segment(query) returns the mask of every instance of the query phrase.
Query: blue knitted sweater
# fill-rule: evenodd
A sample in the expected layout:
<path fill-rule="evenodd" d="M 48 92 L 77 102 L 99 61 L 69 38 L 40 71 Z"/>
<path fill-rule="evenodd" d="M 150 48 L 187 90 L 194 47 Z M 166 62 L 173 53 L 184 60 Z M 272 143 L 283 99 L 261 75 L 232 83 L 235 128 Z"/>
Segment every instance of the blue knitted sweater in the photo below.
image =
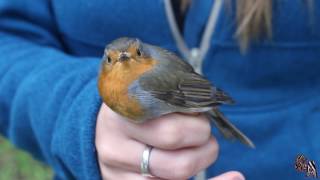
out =
<path fill-rule="evenodd" d="M 0 0 L 0 133 L 7 137 L 11 142 L 52 166 L 58 179 L 100 179 L 94 142 L 96 117 L 101 103 L 97 90 L 97 75 L 104 46 L 113 39 L 124 36 L 137 37 L 144 41 L 178 52 L 168 24 L 162 0 L 144 0 L 138 1 L 120 0 L 54 0 L 50 1 L 38 0 Z M 221 147 L 218 159 L 207 171 L 209 177 L 228 170 L 240 170 L 249 179 L 298 179 L 305 176 L 294 169 L 294 162 L 297 154 L 303 154 L 320 165 L 320 45 L 320 2 L 315 0 L 312 9 L 308 9 L 304 0 L 292 0 L 290 1 L 273 1 L 273 35 L 271 40 L 263 39 L 254 41 L 245 55 L 241 54 L 234 36 L 236 26 L 235 13 L 224 8 L 220 14 L 217 26 L 211 40 L 211 46 L 203 64 L 203 72 L 214 84 L 228 92 L 236 101 L 237 105 L 221 107 L 227 116 L 256 143 L 256 149 L 249 149 L 237 143 L 226 142 L 214 128 L 213 133 L 218 139 Z M 184 37 L 189 47 L 198 46 L 211 9 L 212 0 L 194 0 L 187 13 L 184 25 Z"/>

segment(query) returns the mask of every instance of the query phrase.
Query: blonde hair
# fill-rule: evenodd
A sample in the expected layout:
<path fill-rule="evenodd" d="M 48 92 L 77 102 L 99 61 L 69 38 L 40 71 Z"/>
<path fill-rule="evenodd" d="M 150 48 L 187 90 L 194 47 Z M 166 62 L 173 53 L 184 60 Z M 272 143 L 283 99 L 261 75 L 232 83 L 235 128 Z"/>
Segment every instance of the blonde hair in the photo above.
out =
<path fill-rule="evenodd" d="M 235 36 L 238 40 L 240 47 L 241 51 L 243 52 L 247 50 L 250 42 L 253 40 L 261 38 L 267 38 L 272 39 L 272 4 L 273 0 L 236 0 L 234 1 L 230 0 L 226 0 L 226 8 L 231 7 L 233 1 L 236 3 L 236 12 L 237 28 Z M 310 13 L 311 14 L 313 10 L 313 0 L 304 0 L 306 3 Z M 181 0 L 181 9 L 185 9 L 186 5 L 189 4 L 193 0 Z"/>
<path fill-rule="evenodd" d="M 240 47 L 243 52 L 248 48 L 249 43 L 252 39 L 256 39 L 262 37 L 262 36 L 270 38 L 272 37 L 272 0 L 237 0 L 236 12 L 237 16 L 237 24 L 238 26 L 235 34 L 239 41 Z"/>

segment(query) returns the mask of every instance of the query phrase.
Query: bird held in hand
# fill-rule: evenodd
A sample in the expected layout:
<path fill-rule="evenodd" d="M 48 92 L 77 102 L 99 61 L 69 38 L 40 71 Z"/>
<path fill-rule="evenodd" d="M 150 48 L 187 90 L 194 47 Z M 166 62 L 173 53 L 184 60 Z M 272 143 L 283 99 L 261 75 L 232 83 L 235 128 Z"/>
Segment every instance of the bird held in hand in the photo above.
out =
<path fill-rule="evenodd" d="M 105 50 L 100 73 L 98 85 L 99 92 L 103 100 L 112 110 L 136 123 L 141 123 L 166 114 L 175 112 L 188 113 L 205 113 L 214 123 L 223 135 L 228 139 L 238 139 L 243 143 L 254 148 L 254 143 L 232 124 L 227 119 L 216 107 L 221 104 L 232 104 L 233 100 L 226 94 L 222 90 L 215 87 L 206 79 L 202 76 L 194 71 L 193 67 L 170 51 L 143 42 L 138 39 L 132 38 L 119 38 L 110 43 Z"/>

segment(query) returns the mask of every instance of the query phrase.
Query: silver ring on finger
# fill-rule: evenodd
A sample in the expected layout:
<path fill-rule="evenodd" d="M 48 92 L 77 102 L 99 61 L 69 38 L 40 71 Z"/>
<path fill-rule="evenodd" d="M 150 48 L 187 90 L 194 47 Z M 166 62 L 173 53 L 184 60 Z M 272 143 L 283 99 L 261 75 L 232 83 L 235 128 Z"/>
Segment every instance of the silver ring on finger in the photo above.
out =
<path fill-rule="evenodd" d="M 150 174 L 150 170 L 149 165 L 151 152 L 153 148 L 152 146 L 146 145 L 146 147 L 143 152 L 142 155 L 142 159 L 140 164 L 140 168 L 142 176 L 147 177 L 156 177 Z"/>

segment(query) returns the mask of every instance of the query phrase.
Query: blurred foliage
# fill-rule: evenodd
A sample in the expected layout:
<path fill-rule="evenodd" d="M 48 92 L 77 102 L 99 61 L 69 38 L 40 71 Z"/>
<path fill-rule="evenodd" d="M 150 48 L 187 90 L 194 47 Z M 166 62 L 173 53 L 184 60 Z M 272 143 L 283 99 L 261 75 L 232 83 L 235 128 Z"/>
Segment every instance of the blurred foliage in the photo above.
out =
<path fill-rule="evenodd" d="M 27 153 L 17 149 L 6 140 L 0 136 L 0 180 L 48 180 L 53 178 L 53 174 L 49 167 L 35 160 Z"/>

